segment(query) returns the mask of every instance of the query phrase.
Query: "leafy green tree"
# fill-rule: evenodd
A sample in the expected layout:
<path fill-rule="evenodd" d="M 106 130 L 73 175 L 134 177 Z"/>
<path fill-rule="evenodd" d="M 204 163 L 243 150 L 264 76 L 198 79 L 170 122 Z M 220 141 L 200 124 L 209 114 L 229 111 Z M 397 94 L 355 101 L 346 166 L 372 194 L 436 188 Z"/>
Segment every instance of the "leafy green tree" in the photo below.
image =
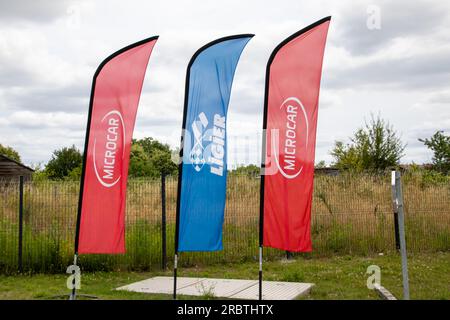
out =
<path fill-rule="evenodd" d="M 150 160 L 153 166 L 154 166 L 158 173 L 172 174 L 176 172 L 177 172 L 177 168 L 176 164 L 172 161 L 172 154 L 169 149 L 169 152 L 161 150 L 155 149 L 151 155 Z"/>
<path fill-rule="evenodd" d="M 70 180 L 79 180 L 81 179 L 82 171 L 82 163 L 80 163 L 80 165 L 72 169 L 69 173 L 67 177 Z"/>
<path fill-rule="evenodd" d="M 138 139 L 133 139 L 133 144 L 137 144 L 143 147 L 144 151 L 150 156 L 154 151 L 154 150 L 158 150 L 171 153 L 170 152 L 170 146 L 166 144 L 164 144 L 155 139 L 151 137 L 145 137 L 145 138 L 137 140 Z"/>
<path fill-rule="evenodd" d="M 326 168 L 326 162 L 323 160 L 319 161 L 315 166 L 315 168 L 321 168 L 319 169 L 323 168 Z"/>
<path fill-rule="evenodd" d="M 142 146 L 134 142 L 131 147 L 130 156 L 129 175 L 133 177 L 139 177 L 152 176 L 156 174 L 156 171 L 152 165 L 151 165 L 149 157 Z"/>
<path fill-rule="evenodd" d="M 173 174 L 177 172 L 177 165 L 172 160 L 172 155 L 173 151 L 171 150 L 169 145 L 160 142 L 150 137 L 147 137 L 139 140 L 133 139 L 130 156 L 130 166 L 129 170 L 130 176 L 137 177 L 159 177 L 162 173 L 169 174 Z"/>
<path fill-rule="evenodd" d="M 374 171 L 384 170 L 390 167 L 398 165 L 401 158 L 403 157 L 405 146 L 391 125 L 386 121 L 378 117 L 376 119 L 372 116 L 370 123 L 366 123 L 365 126 L 357 130 L 352 138 L 350 138 L 350 143 L 345 144 L 341 141 L 336 141 L 331 154 L 335 160 L 334 164 L 337 168 L 344 169 L 351 169 L 359 171 L 365 170 Z"/>
<path fill-rule="evenodd" d="M 74 145 L 70 147 L 65 147 L 54 151 L 51 160 L 47 164 L 45 170 L 47 174 L 50 179 L 62 179 L 66 178 L 70 176 L 72 177 L 75 175 L 74 170 L 79 170 L 81 176 L 82 154 Z"/>
<path fill-rule="evenodd" d="M 2 146 L 4 145 L 0 144 L 0 154 L 2 154 L 13 160 L 17 161 L 17 162 L 21 163 L 21 158 L 18 152 L 11 147 L 7 146 Z"/>
<path fill-rule="evenodd" d="M 237 167 L 236 169 L 231 171 L 230 173 L 234 175 L 239 175 L 258 176 L 260 173 L 260 167 L 257 166 L 253 164 L 249 164 L 251 165 Z"/>
<path fill-rule="evenodd" d="M 443 131 L 438 131 L 428 139 L 417 139 L 420 141 L 432 151 L 433 151 L 433 156 L 432 160 L 434 169 L 442 173 L 447 174 L 450 172 L 450 136 L 445 135 Z"/>
<path fill-rule="evenodd" d="M 48 180 L 48 176 L 46 170 L 45 172 L 45 167 L 42 166 L 42 163 L 38 163 L 36 164 L 32 164 L 31 167 L 34 171 L 32 174 L 32 180 L 35 181 L 44 181 Z"/>

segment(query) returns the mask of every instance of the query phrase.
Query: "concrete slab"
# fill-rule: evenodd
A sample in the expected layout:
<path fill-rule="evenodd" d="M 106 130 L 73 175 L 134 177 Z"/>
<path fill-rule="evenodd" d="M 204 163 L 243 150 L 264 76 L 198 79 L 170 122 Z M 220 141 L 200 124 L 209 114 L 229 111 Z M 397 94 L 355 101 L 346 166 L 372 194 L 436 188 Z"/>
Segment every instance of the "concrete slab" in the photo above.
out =
<path fill-rule="evenodd" d="M 186 295 L 201 296 L 207 294 L 211 295 L 215 297 L 229 297 L 242 291 L 258 283 L 254 280 L 223 279 L 205 279 L 193 285 L 182 288 L 176 291 L 180 294 Z"/>
<path fill-rule="evenodd" d="M 374 288 L 382 299 L 389 300 L 397 300 L 397 298 L 390 292 L 385 288 L 379 284 L 375 282 L 374 287 Z"/>
<path fill-rule="evenodd" d="M 197 296 L 209 295 L 220 298 L 258 300 L 258 281 L 254 280 L 230 279 L 216 279 L 200 278 L 178 277 L 177 282 L 177 294 Z M 263 281 L 263 300 L 291 300 L 303 295 L 308 294 L 313 284 L 309 283 Z M 115 289 L 117 290 L 126 290 L 135 292 L 173 294 L 173 277 L 155 277 Z"/>
<path fill-rule="evenodd" d="M 262 300 L 293 300 L 300 296 L 308 294 L 313 285 L 312 283 L 283 282 L 271 281 L 263 281 L 262 288 L 262 294 L 263 292 Z M 255 300 L 259 299 L 259 287 L 257 284 L 253 286 L 234 295 L 229 297 L 234 299 Z"/>
<path fill-rule="evenodd" d="M 173 294 L 173 277 L 155 277 L 151 278 L 118 288 L 115 290 L 123 290 L 135 292 L 152 293 Z M 184 288 L 195 284 L 203 280 L 203 278 L 199 278 L 177 277 L 177 291 Z"/>

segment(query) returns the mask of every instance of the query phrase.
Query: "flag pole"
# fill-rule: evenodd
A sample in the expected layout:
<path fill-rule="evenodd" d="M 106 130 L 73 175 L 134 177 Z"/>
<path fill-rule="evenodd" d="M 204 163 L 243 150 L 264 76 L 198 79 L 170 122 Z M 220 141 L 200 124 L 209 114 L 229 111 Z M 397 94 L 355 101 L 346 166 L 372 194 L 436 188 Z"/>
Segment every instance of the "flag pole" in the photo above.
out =
<path fill-rule="evenodd" d="M 78 256 L 79 238 L 81 219 L 82 207 L 84 188 L 84 184 L 86 172 L 87 155 L 88 151 L 91 122 L 93 106 L 94 94 L 96 83 L 97 77 L 107 60 L 105 60 L 100 64 L 95 73 L 93 77 L 90 98 L 88 114 L 86 133 L 85 140 L 83 156 L 82 170 L 80 183 L 79 198 L 77 212 L 77 216 L 75 236 L 74 255 L 73 265 L 77 267 Z M 75 270 L 72 271 L 73 276 L 72 287 L 72 291 L 69 300 L 76 300 L 76 291 Z"/>
<path fill-rule="evenodd" d="M 259 231 L 259 282 L 258 280 L 259 286 L 259 300 L 262 300 L 262 292 L 263 270 L 263 229 L 264 207 L 264 181 L 265 165 L 263 162 L 261 170 L 260 194 L 260 208 Z M 263 132 L 263 150 L 266 150 L 265 149 L 265 135 Z M 262 152 L 264 156 L 265 151 Z"/>
<path fill-rule="evenodd" d="M 261 160 L 260 183 L 260 206 L 259 229 L 259 300 L 262 300 L 262 292 L 263 270 L 263 243 L 264 209 L 264 191 L 265 185 L 266 163 L 266 140 L 267 136 L 266 132 L 267 126 L 268 102 L 269 83 L 270 73 L 270 67 L 273 60 L 274 53 L 273 52 L 267 64 L 266 69 L 265 89 L 264 102 L 263 128 L 262 137 Z"/>
<path fill-rule="evenodd" d="M 198 53 L 195 53 L 189 62 L 187 67 L 185 85 L 185 90 L 184 105 L 183 116 L 182 129 L 180 141 L 179 161 L 178 168 L 177 196 L 176 215 L 175 237 L 174 260 L 174 268 L 173 272 L 174 282 L 173 295 L 173 299 L 176 300 L 177 296 L 177 280 L 178 258 L 179 231 L 180 209 L 181 194 L 183 161 L 184 136 L 185 132 L 188 104 L 189 88 L 190 70 L 193 63 Z"/>
<path fill-rule="evenodd" d="M 72 272 L 73 277 L 72 282 L 72 291 L 69 297 L 69 300 L 76 300 L 76 268 L 74 268 L 74 269 Z M 74 255 L 73 265 L 76 266 L 77 266 L 77 261 L 78 255 L 76 252 Z"/>
<path fill-rule="evenodd" d="M 173 276 L 174 280 L 173 293 L 173 299 L 176 300 L 177 298 L 177 277 L 178 255 L 178 249 L 179 233 L 180 199 L 181 184 L 182 170 L 182 148 L 180 150 L 180 162 L 178 172 L 178 177 L 177 196 L 176 219 L 175 234 L 174 263 Z M 183 136 L 181 139 L 181 147 L 184 147 L 183 146 Z M 183 122 L 184 124 L 184 119 Z"/>
<path fill-rule="evenodd" d="M 181 190 L 182 171 L 183 163 L 183 140 L 185 123 L 186 111 L 186 106 L 185 109 L 183 119 L 183 127 L 181 139 L 181 146 L 179 156 L 180 156 L 178 169 L 177 196 L 176 217 L 175 234 L 174 263 L 173 276 L 174 280 L 173 295 L 173 299 L 176 300 L 177 298 L 177 278 L 178 256 L 179 229 L 180 206 Z M 189 70 L 188 73 L 189 75 Z"/>

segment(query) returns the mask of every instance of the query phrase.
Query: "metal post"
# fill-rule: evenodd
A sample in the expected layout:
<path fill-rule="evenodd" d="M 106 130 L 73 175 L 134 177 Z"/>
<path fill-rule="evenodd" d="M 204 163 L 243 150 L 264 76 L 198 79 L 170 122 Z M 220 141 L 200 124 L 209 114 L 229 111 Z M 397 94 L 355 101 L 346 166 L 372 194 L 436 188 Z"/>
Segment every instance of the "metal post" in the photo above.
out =
<path fill-rule="evenodd" d="M 262 272 L 263 258 L 262 260 L 263 252 L 263 248 L 261 245 L 259 248 L 259 300 L 262 300 Z"/>
<path fill-rule="evenodd" d="M 394 220 L 395 238 L 395 242 L 396 250 L 399 251 L 400 251 L 400 236 L 399 231 L 398 216 L 398 212 L 394 212 Z"/>
<path fill-rule="evenodd" d="M 176 290 L 177 292 L 177 269 L 178 255 L 179 254 L 175 253 L 174 258 L 174 286 L 173 295 L 173 299 L 176 300 L 177 296 Z"/>
<path fill-rule="evenodd" d="M 403 205 L 403 199 L 401 181 L 401 175 L 399 171 L 395 171 L 395 176 L 396 200 L 398 211 L 398 223 L 399 227 L 400 247 L 402 262 L 403 291 L 403 300 L 410 300 L 409 289 L 409 280 L 408 275 L 407 256 L 406 248 L 405 231 L 404 214 Z"/>
<path fill-rule="evenodd" d="M 21 274 L 23 271 L 23 262 L 22 258 L 23 244 L 23 201 L 24 177 L 20 175 L 19 180 L 19 228 L 18 249 L 18 269 Z"/>
<path fill-rule="evenodd" d="M 69 297 L 69 300 L 76 300 L 76 295 L 77 297 L 76 290 L 76 279 L 75 268 L 72 272 L 73 277 L 72 282 L 72 289 L 71 293 Z M 74 258 L 73 263 L 74 266 L 77 266 L 77 262 L 78 254 L 74 254 Z"/>
<path fill-rule="evenodd" d="M 161 200 L 162 220 L 161 224 L 162 232 L 161 237 L 162 235 L 162 268 L 164 271 L 167 267 L 167 258 L 166 237 L 166 188 L 165 177 L 166 179 L 165 173 L 161 173 Z"/>
<path fill-rule="evenodd" d="M 400 238 L 399 234 L 398 215 L 398 210 L 396 196 L 395 171 L 391 171 L 391 184 L 392 200 L 394 216 L 394 223 L 395 241 L 395 245 L 397 250 L 399 251 L 400 249 Z"/>
<path fill-rule="evenodd" d="M 289 260 L 290 259 L 292 255 L 290 251 L 286 251 L 286 259 Z"/>

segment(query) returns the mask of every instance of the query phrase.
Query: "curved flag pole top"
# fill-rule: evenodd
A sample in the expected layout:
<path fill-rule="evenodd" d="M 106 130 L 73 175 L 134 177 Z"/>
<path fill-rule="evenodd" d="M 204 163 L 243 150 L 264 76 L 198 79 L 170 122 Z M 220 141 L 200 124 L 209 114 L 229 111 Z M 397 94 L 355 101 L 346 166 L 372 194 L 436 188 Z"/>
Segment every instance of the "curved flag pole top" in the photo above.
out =
<path fill-rule="evenodd" d="M 287 44 L 298 37 L 299 36 L 305 33 L 326 22 L 331 21 L 331 16 L 327 16 L 300 30 L 291 35 L 278 44 L 272 52 L 270 56 L 267 64 L 266 75 L 270 75 L 270 66 L 280 49 Z M 267 81 L 267 76 L 266 79 Z"/>

